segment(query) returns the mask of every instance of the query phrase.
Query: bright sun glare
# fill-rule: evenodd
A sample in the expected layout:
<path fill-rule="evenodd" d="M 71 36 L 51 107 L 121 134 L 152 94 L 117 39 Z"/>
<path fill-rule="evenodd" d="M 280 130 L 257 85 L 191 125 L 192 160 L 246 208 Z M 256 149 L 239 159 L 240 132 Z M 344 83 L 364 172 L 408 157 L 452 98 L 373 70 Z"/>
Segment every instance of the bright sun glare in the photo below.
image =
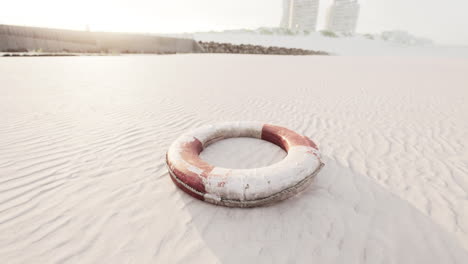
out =
<path fill-rule="evenodd" d="M 216 30 L 239 29 L 245 28 L 252 29 L 262 27 L 278 27 L 282 12 L 282 0 L 161 0 L 90 0 L 74 1 L 52 0 L 16 0 L 14 1 L 3 1 L 0 10 L 0 24 L 6 24 L 74 29 L 85 30 L 88 26 L 94 31 L 146 32 L 157 33 L 195 32 Z M 403 0 L 359 0 L 361 10 L 357 28 L 358 33 L 380 33 L 386 30 L 404 30 L 419 36 L 433 39 L 437 42 L 445 44 L 457 44 L 466 45 L 468 41 L 468 22 L 465 11 L 468 7 L 468 1 L 453 0 L 439 1 L 415 0 L 411 1 Z M 320 0 L 320 13 L 318 23 L 319 29 L 326 19 L 323 15 L 333 0 Z"/>

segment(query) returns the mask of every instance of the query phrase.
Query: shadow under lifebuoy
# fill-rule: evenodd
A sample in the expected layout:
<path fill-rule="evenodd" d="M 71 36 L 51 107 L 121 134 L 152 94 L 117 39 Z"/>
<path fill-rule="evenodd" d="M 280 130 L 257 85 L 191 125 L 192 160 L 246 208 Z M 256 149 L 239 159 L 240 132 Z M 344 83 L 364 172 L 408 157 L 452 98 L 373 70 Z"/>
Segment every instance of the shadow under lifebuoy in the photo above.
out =
<path fill-rule="evenodd" d="M 407 202 L 397 197 L 365 176 L 359 175 L 331 160 L 325 159 L 326 165 L 314 180 L 311 186 L 301 194 L 282 202 L 270 206 L 250 209 L 230 208 L 216 206 L 199 201 L 194 202 L 190 196 L 183 194 L 183 199 L 192 218 L 190 223 L 212 253 L 223 263 L 303 263 L 313 261 L 320 263 L 463 263 L 468 259 L 468 255 L 454 236 L 441 228 Z"/>

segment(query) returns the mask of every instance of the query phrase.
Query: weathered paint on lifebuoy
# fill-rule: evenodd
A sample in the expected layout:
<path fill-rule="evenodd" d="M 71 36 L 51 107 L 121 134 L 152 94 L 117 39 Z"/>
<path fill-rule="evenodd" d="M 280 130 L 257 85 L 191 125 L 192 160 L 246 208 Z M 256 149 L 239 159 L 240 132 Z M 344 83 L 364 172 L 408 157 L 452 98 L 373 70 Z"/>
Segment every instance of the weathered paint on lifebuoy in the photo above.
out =
<path fill-rule="evenodd" d="M 179 137 L 171 146 L 167 154 L 166 161 L 171 178 L 178 187 L 197 199 L 220 205 L 235 207 L 250 207 L 268 204 L 288 198 L 306 188 L 313 178 L 323 166 L 317 146 L 312 140 L 293 131 L 283 127 L 255 122 L 231 122 L 202 127 Z M 232 169 L 215 167 L 202 160 L 199 155 L 207 145 L 220 140 L 234 137 L 250 137 L 262 139 L 277 145 L 285 150 L 288 154 L 283 160 L 270 166 L 252 169 Z"/>

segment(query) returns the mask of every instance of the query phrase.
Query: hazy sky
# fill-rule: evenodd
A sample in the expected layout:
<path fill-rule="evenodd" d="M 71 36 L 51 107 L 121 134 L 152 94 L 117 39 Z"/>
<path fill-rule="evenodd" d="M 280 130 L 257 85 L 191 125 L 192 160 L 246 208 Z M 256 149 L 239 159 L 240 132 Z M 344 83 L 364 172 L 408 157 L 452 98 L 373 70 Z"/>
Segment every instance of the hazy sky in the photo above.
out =
<path fill-rule="evenodd" d="M 0 11 L 0 23 L 7 24 L 28 25 L 67 28 L 74 29 L 84 29 L 88 23 L 93 30 L 166 33 L 202 31 L 246 28 L 271 27 L 278 26 L 281 18 L 282 0 L 82 0 L 78 1 L 56 0 L 12 0 L 2 1 Z M 468 0 L 360 0 L 361 6 L 361 13 L 357 31 L 361 33 L 377 33 L 382 31 L 395 29 L 406 30 L 416 35 L 430 38 L 441 44 L 449 44 L 468 45 Z M 321 9 L 318 26 L 322 27 L 326 9 L 333 0 L 320 0 Z"/>

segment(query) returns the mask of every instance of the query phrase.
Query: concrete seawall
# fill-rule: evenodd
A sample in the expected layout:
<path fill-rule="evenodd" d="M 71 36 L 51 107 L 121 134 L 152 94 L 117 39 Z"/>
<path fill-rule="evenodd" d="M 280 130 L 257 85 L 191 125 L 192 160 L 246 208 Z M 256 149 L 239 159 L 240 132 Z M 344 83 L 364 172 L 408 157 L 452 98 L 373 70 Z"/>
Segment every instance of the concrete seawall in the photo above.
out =
<path fill-rule="evenodd" d="M 96 53 L 104 52 L 111 53 L 155 53 L 159 54 L 170 53 L 195 53 L 203 51 L 196 41 L 189 39 L 166 37 L 138 34 L 80 31 L 56 29 L 16 26 L 4 25 L 0 25 L 0 52 L 23 52 L 32 51 L 55 52 Z"/>

